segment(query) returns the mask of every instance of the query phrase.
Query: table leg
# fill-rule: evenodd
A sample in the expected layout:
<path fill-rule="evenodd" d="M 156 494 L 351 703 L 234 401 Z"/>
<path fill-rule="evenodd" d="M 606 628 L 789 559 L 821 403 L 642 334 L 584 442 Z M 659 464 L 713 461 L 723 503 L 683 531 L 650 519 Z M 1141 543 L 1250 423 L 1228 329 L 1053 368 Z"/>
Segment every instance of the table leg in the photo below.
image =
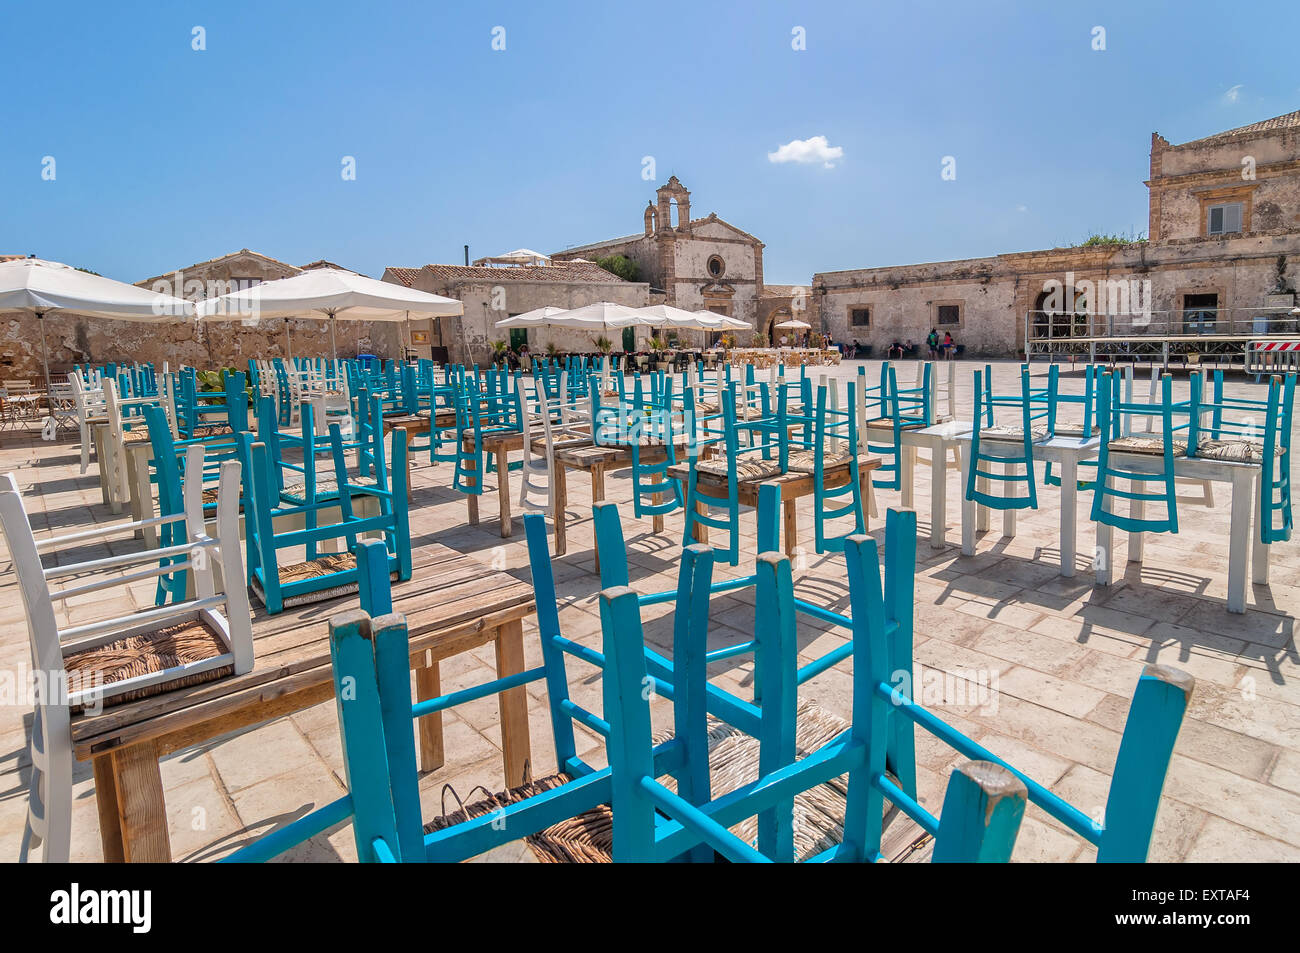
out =
<path fill-rule="evenodd" d="M 479 507 L 478 494 L 472 493 L 467 495 L 468 523 L 476 526 L 479 522 Z M 472 471 L 473 488 L 481 490 L 481 476 L 477 471 L 477 462 L 471 458 L 465 461 L 463 468 Z M 461 449 L 472 449 L 471 445 Z"/>
<path fill-rule="evenodd" d="M 931 486 L 930 517 L 931 522 L 930 547 L 936 549 L 942 549 L 946 544 L 946 461 L 947 453 L 942 439 L 936 439 L 931 441 L 930 454 Z"/>
<path fill-rule="evenodd" d="M 126 862 L 170 862 L 171 857 L 165 804 L 156 744 L 152 742 L 141 743 L 114 749 L 102 756 L 110 763 L 95 772 L 97 780 L 104 773 L 112 774 L 111 791 L 106 791 L 106 796 L 116 808 L 117 822 L 116 840 L 112 833 L 100 834 L 107 860 L 110 851 L 120 854 L 120 859 Z M 102 826 L 108 804 L 101 801 L 100 812 Z"/>
<path fill-rule="evenodd" d="M 1016 531 L 1016 510 L 1012 508 L 1003 510 L 1003 530 L 1002 534 L 1004 538 L 1014 538 Z M 1009 500 L 1019 497 L 1018 489 L 1012 481 L 1009 479 L 1004 481 L 1003 498 Z M 1003 475 L 1010 477 L 1015 467 L 1014 463 L 1003 463 Z"/>
<path fill-rule="evenodd" d="M 652 515 L 652 532 L 655 534 L 662 534 L 664 530 L 664 517 L 662 513 Z M 652 503 L 657 506 L 663 502 L 663 493 L 656 492 L 652 496 Z M 654 473 L 651 479 L 651 483 L 657 485 L 662 482 L 662 478 L 660 474 Z"/>
<path fill-rule="evenodd" d="M 428 772 L 438 769 L 445 763 L 445 756 L 442 713 L 439 712 L 421 717 L 418 722 L 419 730 L 419 762 L 421 771 Z M 440 682 L 440 662 L 428 660 L 428 653 L 425 653 L 425 665 L 416 669 L 416 693 L 417 701 L 424 701 L 438 697 L 441 693 Z"/>
<path fill-rule="evenodd" d="M 874 502 L 871 496 L 871 480 L 869 471 L 860 470 L 858 478 L 859 484 L 859 496 L 863 514 L 863 533 L 869 532 L 871 516 L 875 515 L 874 510 Z"/>
<path fill-rule="evenodd" d="M 796 499 L 788 499 L 783 502 L 784 520 L 783 530 L 785 537 L 785 551 L 787 555 L 793 557 L 798 546 Z"/>
<path fill-rule="evenodd" d="M 1067 578 L 1073 578 L 1075 571 L 1076 537 L 1077 523 L 1077 461 L 1073 453 L 1066 453 L 1061 460 L 1061 484 L 1060 549 L 1061 557 L 1060 576 Z"/>
<path fill-rule="evenodd" d="M 975 511 L 976 515 L 976 530 L 981 533 L 985 533 L 989 530 L 991 513 L 989 507 L 982 505 L 976 505 Z M 988 495 L 989 489 L 989 480 L 985 477 L 977 477 L 976 483 L 978 491 L 984 495 Z"/>
<path fill-rule="evenodd" d="M 697 543 L 708 544 L 709 540 L 709 527 L 705 524 L 696 521 L 693 525 L 692 536 Z M 708 504 L 702 500 L 697 500 L 695 504 L 695 509 L 698 514 L 708 516 Z"/>
<path fill-rule="evenodd" d="M 500 537 L 509 538 L 512 533 L 512 520 L 509 481 L 509 453 L 503 449 L 496 452 L 495 456 L 498 478 L 498 491 L 500 522 Z"/>
<path fill-rule="evenodd" d="M 553 501 L 554 545 L 556 556 L 564 555 L 567 551 L 566 522 L 567 500 L 567 469 L 564 464 L 557 460 L 553 463 L 553 477 L 555 481 L 555 489 Z"/>
<path fill-rule="evenodd" d="M 1233 470 L 1230 528 L 1230 549 L 1228 575 L 1227 609 L 1230 613 L 1245 613 L 1246 564 L 1250 548 L 1248 539 L 1252 523 L 1250 508 L 1252 496 L 1251 488 L 1252 474 L 1243 467 Z"/>
<path fill-rule="evenodd" d="M 1111 584 L 1113 577 L 1113 528 L 1109 523 L 1099 522 L 1096 525 L 1096 542 L 1094 554 L 1094 568 L 1096 575 L 1096 584 L 1105 586 Z M 1114 477 L 1107 477 L 1107 488 L 1113 487 Z"/>
<path fill-rule="evenodd" d="M 1261 535 L 1263 529 L 1261 508 L 1267 501 L 1268 488 L 1265 483 L 1262 467 L 1255 483 L 1255 498 L 1252 504 L 1255 522 L 1251 544 L 1252 552 L 1251 557 L 1252 581 L 1254 585 L 1266 586 L 1269 582 L 1269 559 L 1271 547 L 1263 543 Z"/>
<path fill-rule="evenodd" d="M 134 460 L 133 505 L 133 513 L 139 513 L 134 517 L 141 520 L 152 519 L 155 515 L 152 487 L 150 477 L 149 457 L 147 453 L 128 453 L 128 460 Z M 143 529 L 143 537 L 147 548 L 158 548 L 158 528 L 151 526 Z"/>
<path fill-rule="evenodd" d="M 503 756 L 507 788 L 513 788 L 524 783 L 530 760 L 530 747 L 527 693 L 522 685 L 499 694 Z M 520 619 L 499 626 L 495 641 L 497 677 L 501 678 L 524 671 L 525 661 L 523 642 L 523 625 Z"/>
<path fill-rule="evenodd" d="M 1128 545 L 1128 562 L 1142 563 L 1144 552 L 1144 543 L 1145 533 L 1139 532 L 1129 532 Z M 1130 504 L 1130 519 L 1140 521 L 1144 519 L 1145 507 L 1145 500 L 1131 499 Z M 1130 492 L 1144 492 L 1142 485 L 1136 481 L 1130 481 Z"/>
<path fill-rule="evenodd" d="M 901 481 L 902 505 L 904 509 L 914 509 L 914 484 L 916 460 L 916 447 L 904 443 L 901 449 L 902 463 L 902 477 Z"/>
<path fill-rule="evenodd" d="M 976 502 L 963 491 L 961 496 L 962 550 L 963 555 L 970 556 L 975 554 L 975 539 L 980 508 Z M 965 454 L 962 458 L 963 471 L 962 476 L 962 487 L 967 486 L 969 478 L 969 470 L 971 463 L 971 454 Z"/>
<path fill-rule="evenodd" d="M 592 500 L 593 504 L 604 501 L 605 497 L 604 469 L 602 465 L 595 465 L 591 471 L 592 487 Z M 593 527 L 593 551 L 595 569 L 598 574 L 600 570 L 600 558 L 598 540 L 595 539 Z"/>
<path fill-rule="evenodd" d="M 120 863 L 124 861 L 121 824 L 119 814 L 117 794 L 111 754 L 106 753 L 93 759 L 94 786 L 98 810 L 103 858 L 105 863 Z"/>

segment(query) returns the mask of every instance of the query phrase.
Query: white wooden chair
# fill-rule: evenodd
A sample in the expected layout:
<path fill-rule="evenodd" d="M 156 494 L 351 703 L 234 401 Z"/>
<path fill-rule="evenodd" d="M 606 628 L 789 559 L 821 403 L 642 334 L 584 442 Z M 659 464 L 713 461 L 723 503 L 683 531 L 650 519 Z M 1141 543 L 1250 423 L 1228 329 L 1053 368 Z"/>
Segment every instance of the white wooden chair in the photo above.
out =
<path fill-rule="evenodd" d="M 94 437 L 94 428 L 98 425 L 106 422 L 103 393 L 102 388 L 94 388 L 87 384 L 80 374 L 75 372 L 68 375 L 68 380 L 71 385 L 80 438 L 80 472 L 85 475 L 89 466 L 90 451 Z"/>
<path fill-rule="evenodd" d="M 523 437 L 523 459 L 520 483 L 519 506 L 526 511 L 539 512 L 556 519 L 563 519 L 555 510 L 556 495 L 554 441 L 551 422 L 551 408 L 546 398 L 545 389 L 539 382 L 536 387 L 538 408 L 536 412 L 526 392 L 525 378 L 521 374 L 515 378 Z M 540 437 L 544 442 L 544 451 L 538 454 L 532 443 Z"/>
<path fill-rule="evenodd" d="M 250 614 L 238 528 L 240 466 L 233 460 L 222 464 L 215 538 L 205 529 L 199 480 L 186 484 L 185 515 L 103 525 L 55 539 L 36 540 L 14 474 L 0 476 L 0 522 L 17 575 L 27 620 L 36 693 L 30 749 L 32 763 L 28 814 L 20 849 L 20 860 L 27 860 L 31 848 L 43 846 L 44 861 L 67 862 L 70 848 L 73 755 L 70 725 L 72 715 L 252 670 L 253 650 Z M 115 606 L 111 591 L 179 571 L 193 573 L 196 598 L 130 614 L 60 627 L 56 606 L 92 593 L 107 606 Z M 100 544 L 107 537 L 129 534 L 145 524 L 156 526 L 183 523 L 183 543 L 44 568 L 40 558 L 70 547 Z M 200 446 L 188 450 L 187 468 L 200 473 L 204 451 Z M 50 588 L 57 579 L 70 581 L 61 589 Z"/>

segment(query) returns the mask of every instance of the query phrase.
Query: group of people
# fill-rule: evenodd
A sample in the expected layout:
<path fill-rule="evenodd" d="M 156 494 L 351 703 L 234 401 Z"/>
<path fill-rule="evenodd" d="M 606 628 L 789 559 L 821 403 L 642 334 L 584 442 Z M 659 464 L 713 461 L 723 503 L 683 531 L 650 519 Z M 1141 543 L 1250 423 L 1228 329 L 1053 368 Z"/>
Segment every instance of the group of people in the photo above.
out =
<path fill-rule="evenodd" d="M 927 345 L 931 359 L 955 359 L 958 347 L 950 332 L 945 332 L 941 341 L 937 329 L 933 328 L 925 340 Z"/>
<path fill-rule="evenodd" d="M 958 347 L 950 332 L 946 332 L 941 339 L 937 329 L 932 329 L 926 338 L 925 344 L 931 359 L 955 359 Z M 917 347 L 909 337 L 905 344 L 895 340 L 888 346 L 886 354 L 887 359 L 911 357 L 916 355 Z"/>

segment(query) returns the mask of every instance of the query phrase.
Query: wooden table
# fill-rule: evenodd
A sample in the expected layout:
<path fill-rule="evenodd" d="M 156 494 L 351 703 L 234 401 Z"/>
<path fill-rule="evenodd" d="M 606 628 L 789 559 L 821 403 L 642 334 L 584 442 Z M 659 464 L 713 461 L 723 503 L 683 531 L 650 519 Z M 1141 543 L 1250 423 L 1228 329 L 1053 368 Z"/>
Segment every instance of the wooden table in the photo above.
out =
<path fill-rule="evenodd" d="M 1060 558 L 1060 576 L 1071 579 L 1075 573 L 1077 512 L 1078 508 L 1078 471 L 1080 462 L 1097 457 L 1101 437 L 1058 436 L 1034 442 L 1033 449 L 1035 462 L 1046 461 L 1058 463 L 1061 483 L 1061 498 L 1059 518 Z M 962 553 L 967 556 L 975 554 L 977 532 L 988 531 L 989 508 L 967 498 L 964 488 L 969 478 L 969 468 L 973 465 L 968 448 L 974 436 L 968 433 L 956 439 L 963 443 L 962 464 Z M 1023 443 L 1019 441 L 986 439 L 981 442 L 981 452 L 988 455 L 1015 458 L 1024 454 Z M 1014 538 L 1016 531 L 1016 508 L 1003 510 L 1003 538 Z M 978 489 L 985 494 L 989 491 L 989 480 L 977 476 Z M 1003 483 L 1003 495 L 1019 490 L 1017 484 L 1007 481 Z M 1002 464 L 1008 474 L 1017 464 Z"/>
<path fill-rule="evenodd" d="M 567 469 L 589 472 L 592 486 L 591 494 L 593 504 L 605 501 L 605 473 L 610 470 L 624 469 L 632 466 L 631 446 L 597 446 L 588 440 L 578 446 L 556 447 L 554 474 L 556 482 L 554 527 L 555 555 L 559 556 L 567 552 L 566 524 L 565 514 L 567 505 Z M 643 463 L 653 465 L 664 461 L 666 448 L 650 446 L 641 449 Z M 663 514 L 652 515 L 652 531 L 659 534 L 664 530 Z M 599 572 L 600 564 L 598 544 L 594 544 L 595 569 Z M 661 495 L 655 494 L 654 503 L 662 502 Z M 686 450 L 684 444 L 676 450 L 680 455 Z"/>
<path fill-rule="evenodd" d="M 740 505 L 757 507 L 760 488 L 764 485 L 776 485 L 780 487 L 783 506 L 783 532 L 786 554 L 793 556 L 798 546 L 796 500 L 815 493 L 815 481 L 812 473 L 787 472 L 773 477 L 750 481 L 739 481 L 738 498 Z M 700 472 L 697 477 L 697 487 L 703 495 L 726 500 L 728 491 L 728 477 Z M 866 503 L 871 472 L 881 466 L 879 457 L 859 457 L 859 480 L 864 516 L 864 531 L 867 527 Z M 824 476 L 826 488 L 833 489 L 846 485 L 850 479 L 850 468 L 848 463 L 825 468 Z M 669 478 L 685 481 L 689 480 L 689 465 L 682 464 L 668 468 Z M 693 533 L 695 540 L 702 543 L 708 543 L 708 527 L 696 522 Z M 697 504 L 701 512 L 706 504 Z"/>
<path fill-rule="evenodd" d="M 512 522 L 509 480 L 509 452 L 523 450 L 523 435 L 521 431 L 513 431 L 508 433 L 483 435 L 482 440 L 485 462 L 489 456 L 494 457 L 498 476 L 498 489 L 500 532 L 502 539 L 512 535 Z M 479 521 L 478 494 L 467 494 L 468 520 L 471 525 L 477 525 Z M 473 436 L 463 436 L 463 447 L 466 452 L 473 452 Z M 481 491 L 481 477 L 474 477 L 478 482 Z"/>
<path fill-rule="evenodd" d="M 328 637 L 328 618 L 359 603 L 356 593 L 338 599 L 296 607 L 271 617 L 259 606 L 254 612 L 255 665 L 251 672 L 74 717 L 70 726 L 75 757 L 93 764 L 105 861 L 169 861 L 171 855 L 159 760 L 163 755 L 311 707 L 334 696 Z M 439 696 L 439 661 L 494 642 L 499 677 L 524 671 L 523 619 L 535 612 L 532 586 L 509 575 L 486 568 L 479 561 L 435 543 L 422 546 L 415 554 L 413 579 L 393 586 L 394 611 L 406 615 L 419 700 Z M 499 694 L 506 788 L 522 784 L 530 754 L 527 693 L 522 685 Z M 428 771 L 444 763 L 440 713 L 419 719 L 421 768 Z"/>

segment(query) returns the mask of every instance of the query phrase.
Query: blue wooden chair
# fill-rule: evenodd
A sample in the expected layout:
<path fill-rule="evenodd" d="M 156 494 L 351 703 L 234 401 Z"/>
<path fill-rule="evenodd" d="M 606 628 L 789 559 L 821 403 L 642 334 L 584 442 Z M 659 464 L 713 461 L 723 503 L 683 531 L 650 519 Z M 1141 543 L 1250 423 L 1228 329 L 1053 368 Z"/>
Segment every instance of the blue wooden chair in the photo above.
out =
<path fill-rule="evenodd" d="M 252 476 L 245 494 L 247 561 L 251 587 L 270 613 L 278 613 L 288 606 L 327 599 L 358 589 L 357 546 L 361 535 L 382 533 L 388 553 L 389 570 L 401 581 L 411 577 L 411 548 L 406 495 L 401 481 L 392 479 L 383 459 L 378 460 L 375 485 L 363 484 L 349 477 L 341 431 L 336 423 L 330 429 L 337 497 L 328 501 L 308 498 L 298 505 L 283 502 L 266 444 L 252 441 L 252 434 L 240 434 L 239 449 L 245 472 Z M 399 429 L 392 432 L 392 474 L 401 474 L 407 464 L 405 433 Z M 373 497 L 378 505 L 375 515 L 357 516 L 353 506 L 354 497 Z M 282 564 L 279 554 L 285 550 L 305 553 L 305 560 Z M 343 546 L 339 552 L 322 552 L 321 543 L 329 540 L 343 540 Z M 338 509 L 339 521 L 322 524 L 322 509 Z M 301 529 L 277 531 L 277 523 L 301 522 Z"/>
<path fill-rule="evenodd" d="M 684 545 L 690 544 L 697 525 L 723 530 L 729 534 L 725 551 L 729 564 L 734 566 L 739 564 L 739 490 L 742 481 L 757 481 L 782 475 L 777 436 L 779 425 L 774 419 L 760 415 L 748 400 L 740 401 L 737 397 L 738 386 L 734 383 L 723 390 L 723 418 L 721 428 L 706 428 L 702 436 L 697 437 L 690 464 L 686 491 Z M 725 497 L 706 493 L 699 480 L 701 473 L 726 479 Z M 722 507 L 727 512 L 717 517 L 707 512 L 710 506 Z M 704 453 L 712 450 L 714 454 L 705 460 Z M 747 416 L 741 420 L 737 411 L 743 411 Z M 768 397 L 759 398 L 766 404 Z"/>
<path fill-rule="evenodd" d="M 1131 532 L 1178 533 L 1175 458 L 1186 455 L 1192 423 L 1192 401 L 1173 401 L 1171 376 L 1164 374 L 1161 379 L 1161 402 L 1154 410 L 1160 421 L 1160 432 L 1148 435 L 1127 433 L 1126 416 L 1151 414 L 1152 406 L 1124 401 L 1119 391 L 1120 377 L 1104 371 L 1098 384 L 1099 402 L 1099 421 L 1102 429 L 1091 515 L 1091 520 Z M 1164 464 L 1158 472 L 1136 470 L 1111 457 L 1116 453 L 1160 456 Z M 1137 502 L 1139 511 L 1118 512 L 1119 501 Z M 1147 502 L 1160 504 L 1163 512 L 1147 517 L 1145 507 Z M 1129 489 L 1121 489 L 1116 483 L 1127 480 Z"/>
<path fill-rule="evenodd" d="M 1204 380 L 1198 372 L 1191 376 L 1190 419 L 1187 456 L 1259 465 L 1261 469 L 1260 513 L 1258 523 L 1261 542 L 1268 544 L 1291 539 L 1292 515 L 1290 483 L 1291 451 L 1296 374 L 1292 372 L 1283 378 L 1275 374 L 1268 379 L 1266 398 L 1233 398 L 1224 396 L 1223 371 L 1215 370 L 1213 377 L 1213 391 L 1208 397 L 1204 392 Z"/>
<path fill-rule="evenodd" d="M 816 552 L 842 551 L 844 539 L 853 534 L 865 532 L 864 502 L 862 497 L 856 405 L 856 380 L 848 383 L 847 407 L 829 406 L 827 384 L 819 384 L 814 394 L 810 380 L 804 377 L 798 386 L 805 413 L 790 413 L 788 406 L 788 389 L 782 389 L 778 397 L 780 464 L 782 471 L 811 474 L 814 482 L 813 502 Z M 850 517 L 854 521 L 852 529 L 835 537 L 829 533 L 829 522 L 840 517 Z M 846 465 L 846 477 L 833 484 L 828 483 L 827 468 Z"/>
<path fill-rule="evenodd" d="M 1019 394 L 998 395 L 993 392 L 990 366 L 986 365 L 983 371 L 974 371 L 974 391 L 976 403 L 971 440 L 971 459 L 967 471 L 965 493 L 967 499 L 997 510 L 1037 508 L 1034 445 L 1051 438 L 1052 408 L 1056 402 L 1058 367 L 1051 365 L 1046 386 L 1033 388 L 1028 365 L 1021 365 Z M 996 423 L 996 408 L 1008 408 L 1012 423 Z M 984 481 L 990 480 L 1003 487 L 1003 493 L 986 492 Z M 1002 464 L 1002 473 L 989 469 L 996 464 Z"/>
<path fill-rule="evenodd" d="M 1084 391 L 1081 396 L 1064 393 L 1058 383 L 1053 391 L 1049 411 L 1048 430 L 1050 436 L 1077 437 L 1086 439 L 1100 435 L 1097 388 L 1102 370 L 1098 364 L 1087 364 L 1084 370 Z M 1054 474 L 1052 461 L 1045 462 L 1043 484 L 1060 487 L 1061 483 L 1060 477 Z M 1061 410 L 1077 405 L 1081 410 L 1081 423 L 1065 422 Z M 1096 469 L 1096 460 L 1083 460 L 1078 462 L 1080 467 Z M 1077 489 L 1083 490 L 1092 488 L 1092 481 L 1077 480 Z"/>
<path fill-rule="evenodd" d="M 518 391 L 510 375 L 493 371 L 487 374 L 484 389 L 473 383 L 456 395 L 457 434 L 458 440 L 452 488 L 464 494 L 483 495 L 483 474 L 509 461 L 498 460 L 490 466 L 485 459 L 484 440 L 489 437 L 521 433 L 521 412 L 518 402 Z"/>
<path fill-rule="evenodd" d="M 882 462 L 873 478 L 873 487 L 900 490 L 902 486 L 902 435 L 905 430 L 924 428 L 933 425 L 933 412 L 931 404 L 931 365 L 926 362 L 920 387 L 899 388 L 896 367 L 890 363 L 883 367 L 882 393 L 879 402 L 883 412 L 882 416 L 865 421 L 868 453 L 881 456 Z"/>

